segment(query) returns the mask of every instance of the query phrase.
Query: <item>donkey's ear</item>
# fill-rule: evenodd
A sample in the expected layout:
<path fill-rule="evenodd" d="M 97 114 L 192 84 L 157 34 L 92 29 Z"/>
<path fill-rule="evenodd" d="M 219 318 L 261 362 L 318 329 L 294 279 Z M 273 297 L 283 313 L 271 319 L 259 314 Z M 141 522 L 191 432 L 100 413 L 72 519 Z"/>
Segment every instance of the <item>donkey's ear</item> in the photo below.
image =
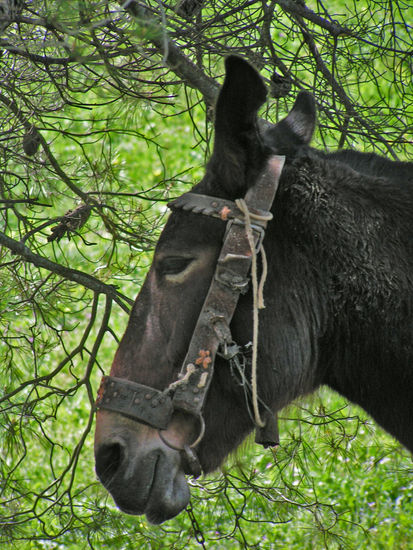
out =
<path fill-rule="evenodd" d="M 316 124 L 317 113 L 315 100 L 312 94 L 303 91 L 299 93 L 293 106 L 287 117 L 282 120 L 265 131 L 263 138 L 266 145 L 272 149 L 275 153 L 292 157 L 300 147 L 308 145 L 312 138 Z"/>
<path fill-rule="evenodd" d="M 292 109 L 285 119 L 280 124 L 286 125 L 296 138 L 296 140 L 307 145 L 311 140 L 315 129 L 317 114 L 315 99 L 311 93 L 302 91 L 298 95 Z"/>
<path fill-rule="evenodd" d="M 215 111 L 215 137 L 213 154 L 208 166 L 210 193 L 221 193 L 234 198 L 244 196 L 246 189 L 252 182 L 251 170 L 260 160 L 260 151 L 262 147 L 258 136 L 257 125 L 257 112 L 259 108 L 265 101 L 267 92 L 264 84 L 260 76 L 254 68 L 241 58 L 234 56 L 230 56 L 225 60 L 226 74 L 225 79 L 219 94 Z"/>
<path fill-rule="evenodd" d="M 225 60 L 226 76 L 217 101 L 215 112 L 215 145 L 221 147 L 223 143 L 239 139 L 246 132 L 255 129 L 257 112 L 261 105 L 265 102 L 267 93 L 266 88 L 259 74 L 248 62 L 236 56 L 230 56 Z"/>

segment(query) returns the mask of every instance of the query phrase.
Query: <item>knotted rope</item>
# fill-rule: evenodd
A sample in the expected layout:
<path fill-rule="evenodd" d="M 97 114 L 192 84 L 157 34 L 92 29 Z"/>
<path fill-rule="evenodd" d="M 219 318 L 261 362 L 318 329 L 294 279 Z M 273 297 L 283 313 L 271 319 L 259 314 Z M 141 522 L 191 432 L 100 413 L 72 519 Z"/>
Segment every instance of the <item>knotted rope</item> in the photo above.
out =
<path fill-rule="evenodd" d="M 243 214 L 245 219 L 245 229 L 252 256 L 251 273 L 253 297 L 253 329 L 252 352 L 252 365 L 251 378 L 252 402 L 255 424 L 259 427 L 264 427 L 265 423 L 260 416 L 258 403 L 257 380 L 257 358 L 258 344 L 259 322 L 259 310 L 265 307 L 264 303 L 263 292 L 268 270 L 268 266 L 264 248 L 262 244 L 259 249 L 262 259 L 262 274 L 259 284 L 257 273 L 257 253 L 254 240 L 253 229 L 251 225 L 251 220 L 262 221 L 270 221 L 273 217 L 271 213 L 260 215 L 250 212 L 244 199 L 236 199 L 236 204 Z"/>

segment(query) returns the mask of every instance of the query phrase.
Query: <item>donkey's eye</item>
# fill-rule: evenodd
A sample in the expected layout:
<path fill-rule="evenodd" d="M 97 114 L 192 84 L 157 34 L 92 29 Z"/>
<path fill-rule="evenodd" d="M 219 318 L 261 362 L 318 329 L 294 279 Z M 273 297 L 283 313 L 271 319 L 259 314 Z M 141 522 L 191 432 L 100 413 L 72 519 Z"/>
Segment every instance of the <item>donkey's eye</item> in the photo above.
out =
<path fill-rule="evenodd" d="M 193 260 L 192 258 L 174 257 L 169 257 L 163 259 L 160 264 L 160 270 L 159 268 L 160 273 L 164 276 L 171 275 L 175 275 L 180 273 L 186 269 Z"/>

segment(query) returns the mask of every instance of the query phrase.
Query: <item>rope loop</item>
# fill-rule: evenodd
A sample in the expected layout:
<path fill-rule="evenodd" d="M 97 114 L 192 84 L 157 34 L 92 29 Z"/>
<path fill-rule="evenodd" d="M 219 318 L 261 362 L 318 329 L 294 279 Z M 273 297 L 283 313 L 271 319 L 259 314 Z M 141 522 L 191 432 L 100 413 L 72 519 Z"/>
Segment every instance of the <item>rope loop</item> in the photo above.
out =
<path fill-rule="evenodd" d="M 263 295 L 263 290 L 267 275 L 267 261 L 263 245 L 261 244 L 259 251 L 262 257 L 262 276 L 258 284 L 257 265 L 257 254 L 255 246 L 253 231 L 251 224 L 251 219 L 255 219 L 261 221 L 268 221 L 272 219 L 272 214 L 258 215 L 250 212 L 244 199 L 236 199 L 236 204 L 243 214 L 245 219 L 245 229 L 252 255 L 251 275 L 253 296 L 253 334 L 251 383 L 252 395 L 252 402 L 255 424 L 259 427 L 264 427 L 265 423 L 261 418 L 258 403 L 257 378 L 257 359 L 258 343 L 259 321 L 259 310 L 265 307 Z"/>

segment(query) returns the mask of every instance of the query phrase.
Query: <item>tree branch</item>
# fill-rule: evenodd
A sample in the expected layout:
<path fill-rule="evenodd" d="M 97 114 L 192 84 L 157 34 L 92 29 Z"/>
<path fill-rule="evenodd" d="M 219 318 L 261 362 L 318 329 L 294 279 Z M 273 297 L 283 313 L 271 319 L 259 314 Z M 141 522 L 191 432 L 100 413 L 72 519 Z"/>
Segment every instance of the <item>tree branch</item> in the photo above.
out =
<path fill-rule="evenodd" d="M 296 20 L 300 26 L 303 38 L 315 60 L 317 68 L 323 75 L 330 85 L 332 89 L 337 95 L 342 103 L 345 107 L 348 115 L 353 117 L 372 134 L 374 135 L 376 139 L 384 145 L 395 160 L 399 160 L 391 146 L 382 136 L 379 132 L 374 129 L 371 124 L 357 113 L 357 111 L 354 105 L 349 98 L 345 91 L 325 64 L 314 40 L 307 26 L 301 17 L 297 15 Z"/>
<path fill-rule="evenodd" d="M 325 19 L 310 9 L 303 3 L 299 2 L 296 0 L 276 0 L 277 4 L 286 12 L 294 15 L 295 16 L 299 16 L 312 22 L 330 32 L 333 36 L 346 35 L 355 35 L 352 30 L 342 26 L 335 22 Z"/>
<path fill-rule="evenodd" d="M 57 274 L 66 279 L 77 283 L 95 292 L 104 294 L 111 298 L 127 313 L 129 313 L 129 307 L 125 304 L 133 305 L 133 301 L 117 291 L 113 285 L 108 285 L 88 274 L 75 269 L 66 267 L 34 253 L 24 244 L 9 237 L 0 231 L 0 244 L 4 246 L 14 253 L 19 255 L 26 261 L 36 266 Z"/>
<path fill-rule="evenodd" d="M 155 47 L 159 53 L 163 55 L 163 61 L 173 72 L 189 86 L 200 91 L 208 105 L 214 105 L 217 97 L 220 86 L 213 78 L 209 77 L 186 56 L 185 56 L 181 50 L 167 35 L 166 30 L 162 29 L 161 25 L 157 24 L 156 32 L 151 33 L 148 39 Z M 124 2 L 120 2 L 123 8 L 129 13 L 137 19 L 140 24 L 149 25 L 153 27 L 154 21 L 149 10 L 144 8 L 135 0 L 131 0 Z"/>
<path fill-rule="evenodd" d="M 97 206 L 100 205 L 93 199 L 92 199 L 77 186 L 73 182 L 69 176 L 64 172 L 53 155 L 46 141 L 41 134 L 36 128 L 36 136 L 50 162 L 57 174 L 75 194 L 82 198 L 87 203 L 91 202 Z M 18 105 L 3 94 L 0 93 L 0 101 L 7 106 L 24 126 L 27 132 L 33 128 L 33 125 L 24 115 Z"/>

